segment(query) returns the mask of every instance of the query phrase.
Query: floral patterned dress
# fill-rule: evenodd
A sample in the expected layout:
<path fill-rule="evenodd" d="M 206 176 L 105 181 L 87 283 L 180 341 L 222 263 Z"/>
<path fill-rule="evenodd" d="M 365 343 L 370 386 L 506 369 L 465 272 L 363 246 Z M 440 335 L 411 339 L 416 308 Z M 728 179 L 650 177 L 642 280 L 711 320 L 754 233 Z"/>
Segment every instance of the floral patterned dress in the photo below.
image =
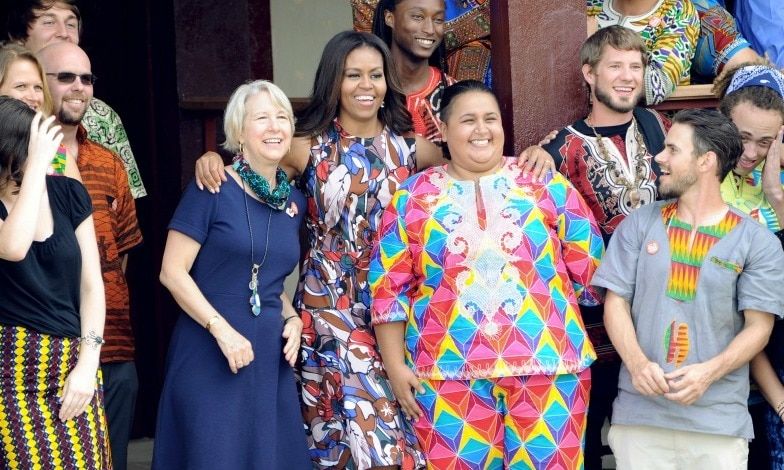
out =
<path fill-rule="evenodd" d="M 306 225 L 309 246 L 304 260 L 296 301 L 304 323 L 302 355 L 299 371 L 303 416 L 306 423 L 311 456 L 316 468 L 338 468 L 361 469 L 377 466 L 401 465 L 404 469 L 424 465 L 423 456 L 408 422 L 402 418 L 384 371 L 370 322 L 368 272 L 372 244 L 383 212 L 399 185 L 416 170 L 413 136 L 400 137 L 387 128 L 374 138 L 360 138 L 347 135 L 336 120 L 325 132 L 312 140 L 310 159 L 301 181 L 308 198 Z"/>

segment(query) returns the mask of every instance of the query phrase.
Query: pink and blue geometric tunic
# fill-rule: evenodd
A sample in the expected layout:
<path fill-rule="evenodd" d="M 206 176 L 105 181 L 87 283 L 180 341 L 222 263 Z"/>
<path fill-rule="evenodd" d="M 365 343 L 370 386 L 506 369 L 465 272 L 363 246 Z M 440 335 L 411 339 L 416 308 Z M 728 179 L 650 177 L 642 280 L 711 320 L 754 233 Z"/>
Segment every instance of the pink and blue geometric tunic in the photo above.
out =
<path fill-rule="evenodd" d="M 420 378 L 433 380 L 493 378 L 515 376 L 573 374 L 586 369 L 595 358 L 579 312 L 577 303 L 596 304 L 596 294 L 587 286 L 603 252 L 603 242 L 590 211 L 572 185 L 558 173 L 548 175 L 544 181 L 536 184 L 530 176 L 523 176 L 513 159 L 507 159 L 502 169 L 476 182 L 454 180 L 443 167 L 431 168 L 408 179 L 395 194 L 383 216 L 369 272 L 373 303 L 372 312 L 373 324 L 406 321 L 405 340 L 409 365 Z"/>

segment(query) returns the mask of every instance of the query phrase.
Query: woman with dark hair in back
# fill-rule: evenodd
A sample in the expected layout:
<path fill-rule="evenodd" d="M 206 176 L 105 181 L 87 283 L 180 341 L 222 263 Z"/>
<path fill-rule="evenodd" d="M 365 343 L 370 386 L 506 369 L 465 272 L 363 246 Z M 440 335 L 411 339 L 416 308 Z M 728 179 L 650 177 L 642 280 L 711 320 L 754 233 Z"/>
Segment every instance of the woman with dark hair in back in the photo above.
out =
<path fill-rule="evenodd" d="M 3 439 L 0 463 L 1 468 L 55 468 L 112 469 L 103 402 L 99 361 L 105 318 L 104 290 L 92 217 L 92 206 L 85 188 L 72 178 L 45 176 L 52 157 L 62 139 L 58 126 L 51 127 L 54 117 L 46 119 L 23 102 L 9 97 L 0 97 L 0 251 L 0 416 Z"/>

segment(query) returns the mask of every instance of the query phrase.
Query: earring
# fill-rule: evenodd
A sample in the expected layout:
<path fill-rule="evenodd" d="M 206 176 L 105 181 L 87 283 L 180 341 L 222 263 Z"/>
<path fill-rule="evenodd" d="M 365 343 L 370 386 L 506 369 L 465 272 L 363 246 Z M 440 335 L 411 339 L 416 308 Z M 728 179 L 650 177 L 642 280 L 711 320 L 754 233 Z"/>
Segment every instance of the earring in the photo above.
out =
<path fill-rule="evenodd" d="M 381 109 L 382 107 L 382 110 L 385 106 L 385 102 L 384 104 L 383 100 L 380 106 Z"/>
<path fill-rule="evenodd" d="M 244 154 L 244 149 L 243 144 L 241 141 L 239 147 L 239 152 L 240 154 Z"/>

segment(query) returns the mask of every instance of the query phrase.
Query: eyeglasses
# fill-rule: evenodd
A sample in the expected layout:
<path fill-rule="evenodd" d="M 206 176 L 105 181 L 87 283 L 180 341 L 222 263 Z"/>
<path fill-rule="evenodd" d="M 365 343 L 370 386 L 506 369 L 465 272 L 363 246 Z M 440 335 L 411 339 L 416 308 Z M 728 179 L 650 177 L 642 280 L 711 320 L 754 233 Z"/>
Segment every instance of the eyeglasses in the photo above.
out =
<path fill-rule="evenodd" d="M 60 72 L 58 73 L 46 73 L 47 76 L 52 76 L 56 77 L 57 81 L 61 83 L 68 84 L 73 83 L 76 79 L 78 77 L 83 85 L 87 86 L 88 85 L 92 86 L 98 78 L 93 74 L 78 74 L 70 72 Z"/>

